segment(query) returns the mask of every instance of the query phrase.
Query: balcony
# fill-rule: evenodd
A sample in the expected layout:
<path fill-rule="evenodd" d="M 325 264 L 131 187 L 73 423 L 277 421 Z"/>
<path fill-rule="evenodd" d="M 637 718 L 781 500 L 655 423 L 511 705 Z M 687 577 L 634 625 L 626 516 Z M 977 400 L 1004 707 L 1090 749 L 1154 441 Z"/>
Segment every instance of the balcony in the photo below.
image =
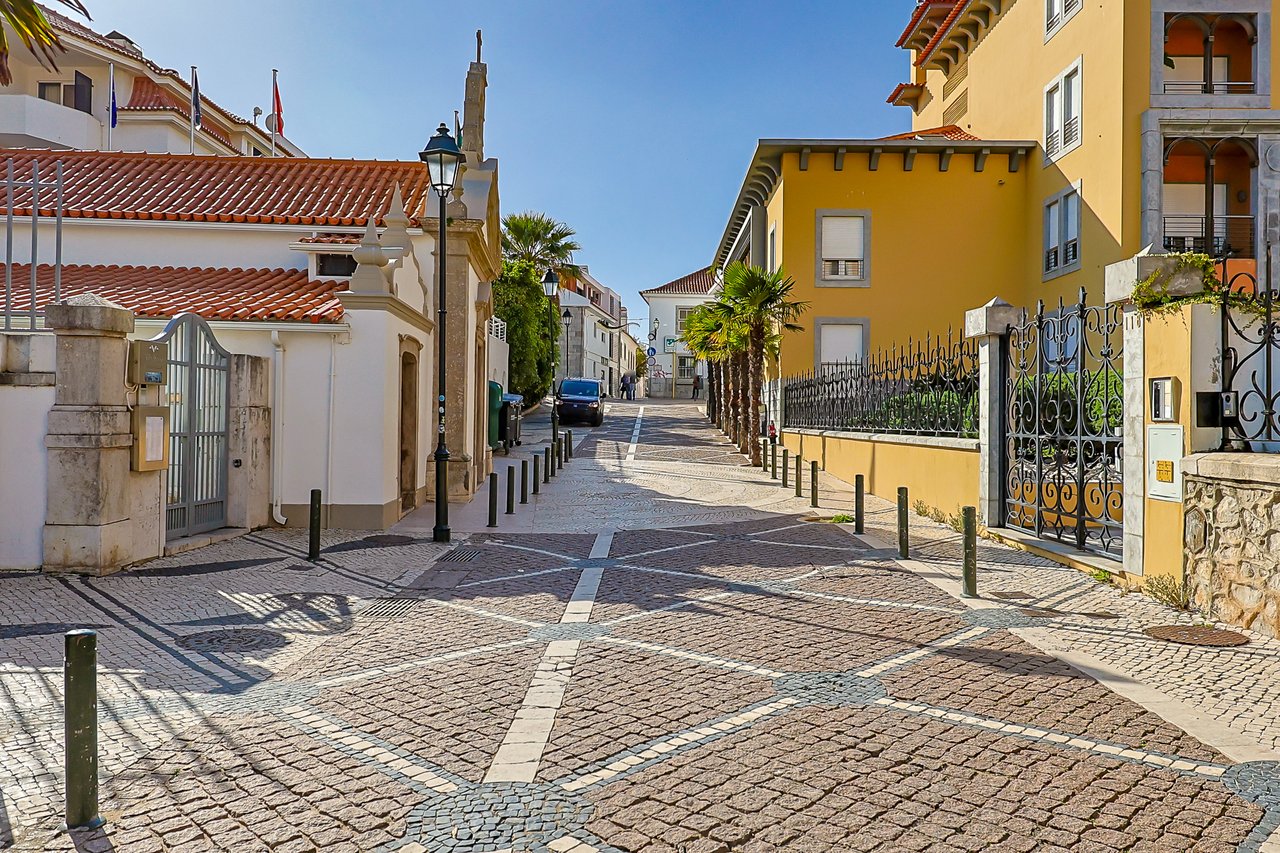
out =
<path fill-rule="evenodd" d="M 24 94 L 0 94 L 0 147 L 32 147 L 62 149 L 96 150 L 102 147 L 103 124 L 91 115 L 63 105 Z"/>
<path fill-rule="evenodd" d="M 1247 14 L 1172 13 L 1165 16 L 1164 55 L 1158 91 L 1166 95 L 1207 98 L 1256 95 L 1259 91 L 1256 75 L 1258 45 L 1256 16 Z"/>
<path fill-rule="evenodd" d="M 1171 214 L 1163 216 L 1163 242 L 1165 250 L 1170 253 L 1195 253 L 1208 254 L 1216 258 L 1252 258 L 1255 254 L 1255 226 L 1254 217 L 1250 215 L 1225 215 L 1213 217 L 1212 223 L 1207 216 L 1190 214 Z"/>

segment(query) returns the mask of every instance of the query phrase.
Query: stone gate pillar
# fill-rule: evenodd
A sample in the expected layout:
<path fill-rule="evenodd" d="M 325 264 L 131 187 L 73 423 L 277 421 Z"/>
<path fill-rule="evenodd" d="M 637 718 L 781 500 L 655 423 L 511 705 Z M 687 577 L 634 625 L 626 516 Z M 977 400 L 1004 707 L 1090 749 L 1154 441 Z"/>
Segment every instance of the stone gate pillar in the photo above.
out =
<path fill-rule="evenodd" d="M 1002 527 L 1004 522 L 1003 492 L 1004 488 L 1004 422 L 1006 402 L 1004 392 L 1004 342 L 1010 327 L 1025 322 L 1026 312 L 997 297 L 981 307 L 965 313 L 965 339 L 977 339 L 979 346 L 979 435 L 980 451 L 978 512 L 980 520 L 986 527 Z"/>
<path fill-rule="evenodd" d="M 160 514 L 162 472 L 130 473 L 131 423 L 126 397 L 125 372 L 128 344 L 125 336 L 134 329 L 133 313 L 95 295 L 81 295 L 45 308 L 46 325 L 56 334 L 56 390 L 46 438 L 48 473 L 43 553 L 44 569 L 102 575 L 159 554 L 162 529 Z"/>

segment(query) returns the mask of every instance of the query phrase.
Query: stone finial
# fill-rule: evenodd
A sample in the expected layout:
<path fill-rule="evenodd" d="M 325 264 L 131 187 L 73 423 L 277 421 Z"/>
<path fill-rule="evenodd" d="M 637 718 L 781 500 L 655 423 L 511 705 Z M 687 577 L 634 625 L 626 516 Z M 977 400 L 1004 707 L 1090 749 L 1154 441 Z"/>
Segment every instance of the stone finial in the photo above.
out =
<path fill-rule="evenodd" d="M 1011 326 L 1025 322 L 1026 313 L 1025 309 L 1016 307 L 997 296 L 979 308 L 970 310 L 965 313 L 965 338 L 971 338 L 1005 334 Z"/>
<path fill-rule="evenodd" d="M 389 293 L 388 284 L 382 270 L 388 263 L 388 257 L 379 242 L 374 219 L 370 217 L 367 222 L 367 227 L 361 243 L 353 252 L 353 257 L 357 263 L 357 267 L 351 279 L 349 288 L 351 292 L 384 294 Z"/>
<path fill-rule="evenodd" d="M 381 238 L 382 246 L 387 247 L 398 247 L 407 251 L 412 247 L 407 229 L 410 220 L 405 211 L 400 185 L 397 181 L 394 187 L 388 210 L 383 218 L 386 226 Z"/>

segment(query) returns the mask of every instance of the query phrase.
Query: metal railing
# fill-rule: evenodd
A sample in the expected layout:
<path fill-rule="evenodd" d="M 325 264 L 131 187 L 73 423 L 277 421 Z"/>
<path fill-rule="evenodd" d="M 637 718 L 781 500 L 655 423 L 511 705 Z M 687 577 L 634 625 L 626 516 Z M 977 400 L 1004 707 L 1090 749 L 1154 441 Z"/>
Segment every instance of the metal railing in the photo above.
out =
<path fill-rule="evenodd" d="M 3 324 L 4 331 L 13 331 L 15 317 L 27 314 L 26 328 L 35 330 L 40 306 L 39 289 L 39 231 L 42 217 L 51 215 L 54 219 L 54 260 L 52 272 L 52 302 L 61 301 L 63 186 L 62 161 L 55 162 L 53 180 L 41 178 L 38 160 L 32 159 L 29 178 L 21 179 L 16 175 L 14 158 L 8 158 L 5 165 L 3 191 L 5 202 L 5 232 Z M 29 211 L 30 244 L 29 273 L 26 294 L 15 293 L 14 273 L 16 265 L 14 260 L 15 244 L 14 226 L 18 210 Z M 52 205 L 47 203 L 45 193 L 52 193 Z M 16 298 L 24 294 L 26 299 Z"/>
<path fill-rule="evenodd" d="M 1246 270 L 1225 278 L 1225 258 L 1219 261 L 1219 277 L 1223 279 L 1221 314 L 1221 349 L 1222 357 L 1221 390 L 1235 396 L 1235 417 L 1223 416 L 1221 426 L 1223 447 L 1280 453 L 1280 303 L 1280 294 L 1273 287 L 1269 246 L 1265 266 L 1265 286 L 1251 273 Z"/>
<path fill-rule="evenodd" d="M 1163 90 L 1164 94 L 1181 95 L 1192 95 L 1207 94 L 1212 95 L 1255 94 L 1257 85 L 1252 81 L 1216 81 L 1209 83 L 1202 80 L 1188 81 L 1171 81 L 1164 81 Z"/>
<path fill-rule="evenodd" d="M 1249 215 L 1214 215 L 1212 228 L 1213 236 L 1209 237 L 1209 227 L 1206 216 L 1193 214 L 1172 214 L 1163 216 L 1163 230 L 1164 248 L 1171 253 L 1194 253 L 1209 254 L 1216 257 L 1254 257 L 1255 233 L 1254 217 Z"/>
<path fill-rule="evenodd" d="M 872 353 L 861 360 L 822 364 L 814 371 L 784 379 L 782 389 L 783 427 L 790 428 L 962 437 L 978 435 L 979 348 L 976 340 L 955 340 L 949 330 L 947 335 Z"/>

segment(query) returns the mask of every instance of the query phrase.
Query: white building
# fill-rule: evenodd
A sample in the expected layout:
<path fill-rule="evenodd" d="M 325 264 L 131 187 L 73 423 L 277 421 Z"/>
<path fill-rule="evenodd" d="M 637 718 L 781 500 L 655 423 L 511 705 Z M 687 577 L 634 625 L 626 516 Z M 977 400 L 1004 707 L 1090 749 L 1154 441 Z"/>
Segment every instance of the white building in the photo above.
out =
<path fill-rule="evenodd" d="M 706 365 L 691 354 L 681 338 L 685 317 L 698 306 L 711 301 L 715 281 L 710 267 L 686 275 L 653 289 L 642 291 L 640 295 L 649 306 L 649 333 L 654 335 L 648 347 L 656 351 L 650 359 L 647 378 L 647 396 L 663 397 L 691 397 L 694 377 L 702 376 L 705 397 Z"/>
<path fill-rule="evenodd" d="M 562 362 L 559 377 L 576 376 L 600 380 L 606 393 L 612 396 L 620 396 L 623 371 L 621 362 L 622 350 L 621 330 L 626 313 L 618 294 L 595 279 L 584 264 L 577 277 L 565 277 L 560 293 L 561 312 L 569 311 L 570 321 L 566 329 L 567 337 L 562 338 Z"/>
<path fill-rule="evenodd" d="M 43 67 L 6 25 L 14 83 L 0 87 L 0 147 L 17 148 L 140 151 L 155 153 L 191 153 L 190 105 L 192 100 L 190 82 L 171 69 L 164 69 L 145 57 L 139 46 L 120 33 L 99 34 L 70 18 L 45 7 L 45 14 L 67 51 L 57 54 L 58 71 Z M 195 154 L 274 156 L 303 156 L 303 151 L 279 133 L 274 136 L 264 126 L 236 115 L 201 95 L 201 127 L 195 131 Z M 114 68 L 118 126 L 111 130 L 111 82 Z M 264 98 L 270 95 L 269 79 L 263 79 Z"/>

